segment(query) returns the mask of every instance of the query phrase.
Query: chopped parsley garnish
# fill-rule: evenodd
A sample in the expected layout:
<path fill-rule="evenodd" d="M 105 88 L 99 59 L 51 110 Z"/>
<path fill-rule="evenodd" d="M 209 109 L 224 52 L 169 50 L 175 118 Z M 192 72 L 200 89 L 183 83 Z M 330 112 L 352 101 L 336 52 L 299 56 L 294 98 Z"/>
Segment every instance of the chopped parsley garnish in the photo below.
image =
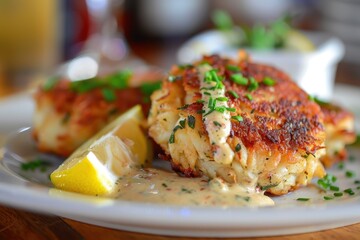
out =
<path fill-rule="evenodd" d="M 175 132 L 179 129 L 183 129 L 185 127 L 185 123 L 186 119 L 179 121 L 179 125 L 176 125 L 173 130 L 173 131 L 170 136 L 169 139 L 169 143 L 172 144 L 175 142 Z"/>
<path fill-rule="evenodd" d="M 99 88 L 105 86 L 106 84 L 105 82 L 100 80 L 101 79 L 93 78 L 91 79 L 82 80 L 71 82 L 70 86 L 73 91 L 79 93 L 83 93 L 88 92 L 97 88 Z"/>
<path fill-rule="evenodd" d="M 169 186 L 165 183 L 162 183 L 162 186 L 166 188 Z"/>
<path fill-rule="evenodd" d="M 223 126 L 217 121 L 213 121 L 214 125 L 218 127 L 219 127 Z"/>
<path fill-rule="evenodd" d="M 162 84 L 162 82 L 161 81 L 157 81 L 155 82 L 147 82 L 143 83 L 140 87 L 141 91 L 145 96 L 150 97 L 151 94 L 155 91 L 161 88 Z"/>
<path fill-rule="evenodd" d="M 355 179 L 354 184 L 360 184 L 360 180 L 356 180 Z"/>
<path fill-rule="evenodd" d="M 128 85 L 129 81 L 133 74 L 132 71 L 128 70 L 124 70 L 108 76 L 104 78 L 104 81 L 111 87 L 117 89 L 124 89 L 128 88 L 129 84 Z"/>
<path fill-rule="evenodd" d="M 344 169 L 344 162 L 339 162 L 337 167 L 339 167 L 337 168 L 341 170 Z"/>
<path fill-rule="evenodd" d="M 186 120 L 187 119 L 182 119 L 184 120 L 180 120 L 179 123 L 182 128 L 185 128 Z"/>
<path fill-rule="evenodd" d="M 279 185 L 279 183 L 275 184 L 271 184 L 264 186 L 260 186 L 260 190 L 265 191 L 271 188 L 275 187 Z"/>
<path fill-rule="evenodd" d="M 350 195 L 354 195 L 355 194 L 351 188 L 347 188 L 349 189 L 345 189 L 344 192 Z"/>
<path fill-rule="evenodd" d="M 335 176 L 328 174 L 323 178 L 318 180 L 317 183 L 319 186 L 325 190 L 329 189 L 332 185 L 333 187 L 333 183 L 335 183 L 337 179 Z"/>
<path fill-rule="evenodd" d="M 195 117 L 191 115 L 189 115 L 188 118 L 188 126 L 193 129 L 195 128 Z"/>
<path fill-rule="evenodd" d="M 349 171 L 349 170 L 345 172 L 345 174 L 347 178 L 351 178 L 355 176 L 355 173 L 353 171 Z"/>
<path fill-rule="evenodd" d="M 275 84 L 275 80 L 269 77 L 265 77 L 263 80 L 263 83 L 268 86 L 274 86 Z"/>
<path fill-rule="evenodd" d="M 43 85 L 42 88 L 44 91 L 49 91 L 53 89 L 60 79 L 58 76 L 54 76 L 52 77 L 51 77 L 48 79 L 47 80 Z"/>
<path fill-rule="evenodd" d="M 240 68 L 238 66 L 234 65 L 228 65 L 227 64 L 226 69 L 231 71 L 234 72 L 240 72 Z"/>
<path fill-rule="evenodd" d="M 190 64 L 181 64 L 183 65 L 178 65 L 179 69 L 183 69 L 181 70 L 191 68 L 194 66 Z"/>
<path fill-rule="evenodd" d="M 103 88 L 101 91 L 102 94 L 104 98 L 107 102 L 111 102 L 116 100 L 116 96 L 114 90 L 109 88 Z"/>
<path fill-rule="evenodd" d="M 229 101 L 228 100 L 228 98 L 226 97 L 219 97 L 215 99 L 218 101 L 223 102 Z"/>
<path fill-rule="evenodd" d="M 330 188 L 331 191 L 338 191 L 341 189 L 337 186 L 335 186 L 331 185 Z"/>
<path fill-rule="evenodd" d="M 175 142 L 175 137 L 174 132 L 172 132 L 169 138 L 169 143 L 172 144 Z"/>
<path fill-rule="evenodd" d="M 247 196 L 243 196 L 236 194 L 235 197 L 236 200 L 242 200 L 246 202 L 249 202 L 251 198 L 252 197 Z"/>
<path fill-rule="evenodd" d="M 333 200 L 335 198 L 332 196 L 324 196 L 324 198 L 323 196 L 324 200 Z"/>
<path fill-rule="evenodd" d="M 235 99 L 239 98 L 239 96 L 235 91 L 231 90 L 227 91 L 227 92 L 232 95 Z"/>
<path fill-rule="evenodd" d="M 45 172 L 48 166 L 49 167 L 51 165 L 50 163 L 45 161 L 41 159 L 36 159 L 34 160 L 29 162 L 23 163 L 21 163 L 21 169 L 25 171 L 31 170 L 32 171 L 37 170 L 35 169 L 40 169 L 41 172 Z"/>
<path fill-rule="evenodd" d="M 217 28 L 221 30 L 231 30 L 233 27 L 233 22 L 231 16 L 226 12 L 222 10 L 215 10 L 212 15 L 212 20 Z"/>
<path fill-rule="evenodd" d="M 251 94 L 247 94 L 245 95 L 247 99 L 248 98 L 251 102 L 253 99 L 253 98 Z"/>
<path fill-rule="evenodd" d="M 309 201 L 311 199 L 309 198 L 298 198 L 295 200 L 300 201 Z"/>
<path fill-rule="evenodd" d="M 188 108 L 189 106 L 189 104 L 186 104 L 182 106 L 176 109 L 180 110 L 184 110 Z"/>
<path fill-rule="evenodd" d="M 238 143 L 235 147 L 235 152 L 239 152 L 241 149 L 241 144 Z"/>
<path fill-rule="evenodd" d="M 239 85 L 243 85 L 244 86 L 248 84 L 249 80 L 247 78 L 243 77 L 244 76 L 240 73 L 235 73 L 237 74 L 232 74 L 230 78 L 233 82 Z"/>
<path fill-rule="evenodd" d="M 186 193 L 191 194 L 193 191 L 183 187 L 181 188 L 181 192 L 182 192 Z"/>
<path fill-rule="evenodd" d="M 231 119 L 237 120 L 239 122 L 243 121 L 243 117 L 241 116 L 232 116 Z"/>
<path fill-rule="evenodd" d="M 255 79 L 256 78 L 250 77 L 250 83 L 248 87 L 249 92 L 250 91 L 254 91 L 258 88 L 259 84 L 258 83 Z"/>
<path fill-rule="evenodd" d="M 339 197 L 343 196 L 343 193 L 341 192 L 337 192 L 333 194 L 335 197 Z"/>
<path fill-rule="evenodd" d="M 201 99 L 200 99 L 195 102 L 199 103 L 204 103 L 205 101 Z"/>

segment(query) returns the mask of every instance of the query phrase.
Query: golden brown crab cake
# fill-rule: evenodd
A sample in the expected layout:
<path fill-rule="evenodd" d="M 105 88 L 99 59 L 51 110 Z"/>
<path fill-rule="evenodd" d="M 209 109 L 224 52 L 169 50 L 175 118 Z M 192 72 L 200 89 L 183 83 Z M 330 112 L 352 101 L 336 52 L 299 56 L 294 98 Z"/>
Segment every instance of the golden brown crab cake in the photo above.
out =
<path fill-rule="evenodd" d="M 352 143 L 356 140 L 356 136 L 354 120 L 354 115 L 350 112 L 343 108 L 339 106 L 334 104 L 321 101 L 314 99 L 320 106 L 324 115 L 324 122 L 326 133 L 326 154 L 321 160 L 326 167 L 330 167 L 336 162 L 340 160 L 344 160 L 347 156 L 347 152 L 345 146 Z"/>
<path fill-rule="evenodd" d="M 137 104 L 141 104 L 145 115 L 149 112 L 150 102 L 148 94 L 160 86 L 159 82 L 147 83 L 138 87 L 132 87 L 121 84 L 116 88 L 101 83 L 96 79 L 84 80 L 75 84 L 83 84 L 74 87 L 74 82 L 64 79 L 58 79 L 51 88 L 41 86 L 34 95 L 35 105 L 35 111 L 33 119 L 33 136 L 40 151 L 52 153 L 62 156 L 68 156 L 84 142 L 99 131 L 103 127 L 119 115 Z M 136 81 L 140 84 L 140 81 L 137 77 Z"/>
<path fill-rule="evenodd" d="M 279 195 L 284 194 L 302 185 L 308 184 L 313 177 L 323 177 L 325 173 L 323 166 L 319 160 L 325 153 L 325 132 L 323 124 L 323 115 L 319 106 L 314 102 L 309 100 L 308 95 L 302 90 L 284 73 L 272 67 L 243 61 L 238 62 L 215 55 L 205 57 L 200 61 L 190 66 L 173 67 L 168 78 L 164 81 L 162 89 L 154 93 L 151 98 L 152 104 L 148 121 L 149 125 L 149 134 L 163 149 L 170 157 L 173 169 L 189 177 L 194 177 L 204 174 L 212 178 L 220 177 L 230 183 L 238 183 L 251 188 L 257 187 L 270 193 Z"/>

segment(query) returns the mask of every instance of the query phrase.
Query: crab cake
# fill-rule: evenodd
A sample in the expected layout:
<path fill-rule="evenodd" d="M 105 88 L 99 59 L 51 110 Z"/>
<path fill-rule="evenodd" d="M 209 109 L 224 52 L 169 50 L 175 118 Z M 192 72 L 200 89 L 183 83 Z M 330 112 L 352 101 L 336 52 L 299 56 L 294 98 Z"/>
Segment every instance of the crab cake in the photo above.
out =
<path fill-rule="evenodd" d="M 283 72 L 272 67 L 242 60 L 237 61 L 214 55 L 205 57 L 192 65 L 174 66 L 164 81 L 161 89 L 151 95 L 152 104 L 148 120 L 149 134 L 162 148 L 167 155 L 174 170 L 188 177 L 205 175 L 211 178 L 220 178 L 228 182 L 262 190 L 277 195 L 282 195 L 302 185 L 307 185 L 313 177 L 324 177 L 325 171 L 320 159 L 325 155 L 325 136 L 324 117 L 320 107 Z"/>

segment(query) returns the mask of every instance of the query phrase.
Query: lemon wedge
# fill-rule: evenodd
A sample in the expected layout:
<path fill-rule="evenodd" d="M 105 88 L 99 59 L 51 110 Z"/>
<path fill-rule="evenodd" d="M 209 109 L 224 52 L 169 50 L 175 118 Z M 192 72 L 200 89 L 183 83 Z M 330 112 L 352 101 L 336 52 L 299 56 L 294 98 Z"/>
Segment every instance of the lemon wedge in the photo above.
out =
<path fill-rule="evenodd" d="M 63 190 L 81 193 L 91 195 L 111 195 L 116 188 L 116 182 L 118 178 L 128 173 L 132 168 L 136 168 L 145 165 L 151 151 L 147 139 L 140 127 L 141 122 L 144 118 L 142 114 L 140 106 L 136 106 L 120 116 L 106 126 L 98 133 L 82 145 L 51 174 L 50 178 L 55 187 Z"/>
<path fill-rule="evenodd" d="M 286 49 L 294 50 L 302 52 L 309 52 L 315 50 L 315 46 L 314 45 L 308 37 L 301 32 L 296 30 L 290 30 L 287 34 L 286 39 L 285 37 L 285 42 L 284 44 Z"/>

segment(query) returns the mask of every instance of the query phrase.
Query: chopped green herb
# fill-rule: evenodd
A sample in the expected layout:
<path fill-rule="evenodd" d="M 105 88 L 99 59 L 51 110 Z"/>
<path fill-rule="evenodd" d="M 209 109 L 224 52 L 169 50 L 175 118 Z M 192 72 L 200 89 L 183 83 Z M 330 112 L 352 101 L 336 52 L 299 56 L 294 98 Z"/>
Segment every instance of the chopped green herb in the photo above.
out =
<path fill-rule="evenodd" d="M 355 179 L 354 184 L 360 184 L 360 180 L 356 180 Z"/>
<path fill-rule="evenodd" d="M 235 99 L 239 98 L 239 96 L 235 91 L 231 90 L 227 91 L 227 92 L 232 95 Z"/>
<path fill-rule="evenodd" d="M 220 30 L 231 30 L 233 27 L 233 22 L 231 16 L 226 12 L 222 10 L 215 10 L 212 15 L 212 20 L 216 27 L 217 28 Z"/>
<path fill-rule="evenodd" d="M 147 82 L 143 83 L 140 87 L 142 93 L 147 96 L 150 97 L 152 93 L 161 88 L 162 84 L 161 80 L 156 82 Z"/>
<path fill-rule="evenodd" d="M 347 188 L 349 189 L 345 189 L 344 192 L 350 195 L 354 195 L 355 194 L 351 188 Z"/>
<path fill-rule="evenodd" d="M 132 71 L 128 70 L 123 70 L 108 76 L 104 78 L 104 81 L 111 87 L 117 89 L 124 89 L 128 88 L 129 84 L 128 85 L 129 81 L 133 74 Z"/>
<path fill-rule="evenodd" d="M 241 144 L 238 143 L 235 147 L 235 152 L 239 152 L 241 149 Z"/>
<path fill-rule="evenodd" d="M 236 194 L 235 197 L 236 200 L 242 200 L 248 202 L 249 202 L 251 198 L 248 196 L 243 196 Z"/>
<path fill-rule="evenodd" d="M 256 78 L 250 77 L 250 83 L 248 87 L 249 92 L 250 91 L 254 91 L 258 88 L 259 84 L 258 83 L 255 79 Z"/>
<path fill-rule="evenodd" d="M 219 97 L 215 99 L 218 101 L 223 102 L 229 101 L 228 100 L 228 98 L 226 97 Z"/>
<path fill-rule="evenodd" d="M 100 80 L 96 78 L 93 78 L 89 79 L 77 81 L 74 81 L 70 83 L 70 86 L 72 90 L 78 93 L 83 93 L 88 92 L 95 89 L 106 85 L 104 81 L 100 81 Z"/>
<path fill-rule="evenodd" d="M 36 159 L 34 160 L 29 162 L 23 163 L 21 163 L 21 169 L 25 171 L 31 170 L 32 171 L 37 170 L 35 169 L 40 169 L 41 172 L 45 172 L 47 168 L 47 167 L 51 165 L 50 163 L 45 161 L 41 159 Z"/>
<path fill-rule="evenodd" d="M 277 186 L 278 185 L 280 184 L 278 183 L 276 184 L 272 184 L 264 186 L 260 186 L 260 189 L 263 191 L 265 191 L 269 189 Z"/>
<path fill-rule="evenodd" d="M 203 92 L 204 95 L 206 95 L 210 96 L 211 94 L 208 92 Z"/>
<path fill-rule="evenodd" d="M 331 185 L 330 188 L 331 191 L 339 191 L 340 188 L 337 186 L 335 186 Z"/>
<path fill-rule="evenodd" d="M 227 64 L 226 69 L 231 71 L 234 72 L 240 72 L 240 68 L 238 66 L 234 65 L 228 65 Z"/>
<path fill-rule="evenodd" d="M 340 170 L 344 169 L 344 162 L 339 162 L 337 166 L 339 170 L 340 168 Z"/>
<path fill-rule="evenodd" d="M 205 101 L 201 99 L 200 99 L 195 102 L 199 103 L 204 103 Z"/>
<path fill-rule="evenodd" d="M 247 85 L 249 80 L 247 78 L 243 77 L 244 76 L 240 73 L 235 73 L 237 74 L 232 74 L 230 78 L 233 82 L 239 85 L 245 85 L 243 86 Z"/>
<path fill-rule="evenodd" d="M 335 198 L 332 196 L 324 196 L 324 198 L 323 196 L 324 200 L 333 200 Z"/>
<path fill-rule="evenodd" d="M 231 112 L 235 112 L 237 110 L 234 108 L 226 108 L 227 111 Z"/>
<path fill-rule="evenodd" d="M 189 104 L 186 104 L 182 106 L 176 109 L 180 110 L 184 110 L 188 108 L 189 106 Z"/>
<path fill-rule="evenodd" d="M 325 190 L 329 189 L 332 184 L 336 182 L 337 178 L 335 176 L 328 174 L 323 178 L 318 180 L 317 183 L 319 186 Z"/>
<path fill-rule="evenodd" d="M 162 186 L 166 188 L 168 187 L 166 183 L 162 183 Z"/>
<path fill-rule="evenodd" d="M 269 77 L 265 77 L 263 80 L 263 83 L 268 86 L 274 86 L 275 84 L 275 80 Z"/>
<path fill-rule="evenodd" d="M 300 201 L 309 201 L 311 199 L 309 198 L 298 198 L 295 200 Z"/>
<path fill-rule="evenodd" d="M 181 191 L 186 193 L 191 194 L 193 191 L 183 187 L 181 190 Z"/>
<path fill-rule="evenodd" d="M 238 122 L 242 122 L 243 121 L 243 117 L 241 116 L 232 116 L 231 118 L 238 121 Z"/>
<path fill-rule="evenodd" d="M 343 196 L 343 193 L 341 192 L 337 192 L 333 194 L 335 197 L 339 197 Z"/>
<path fill-rule="evenodd" d="M 351 178 L 355 176 L 355 173 L 353 171 L 349 171 L 349 170 L 345 172 L 345 174 L 347 178 Z"/>
<path fill-rule="evenodd" d="M 172 133 L 171 134 L 169 138 L 169 144 L 173 144 L 175 141 L 175 137 L 174 132 Z"/>
<path fill-rule="evenodd" d="M 60 78 L 56 76 L 52 76 L 54 77 L 51 77 L 45 81 L 42 87 L 43 90 L 45 91 L 49 91 L 53 89 L 60 79 Z"/>
<path fill-rule="evenodd" d="M 180 120 L 179 123 L 182 128 L 185 128 L 186 120 L 187 119 L 182 119 L 184 120 Z"/>
<path fill-rule="evenodd" d="M 217 121 L 213 121 L 214 125 L 218 127 L 219 127 L 223 126 Z"/>
<path fill-rule="evenodd" d="M 181 64 L 183 65 L 178 65 L 179 68 L 183 70 L 184 69 L 192 68 L 194 66 L 190 64 Z"/>
<path fill-rule="evenodd" d="M 193 129 L 195 128 L 195 117 L 191 115 L 189 115 L 188 118 L 188 126 Z"/>
<path fill-rule="evenodd" d="M 115 91 L 113 89 L 107 88 L 103 88 L 101 91 L 104 98 L 107 102 L 112 102 L 116 100 L 116 98 Z"/>
<path fill-rule="evenodd" d="M 248 98 L 251 102 L 253 99 L 253 98 L 251 94 L 247 94 L 245 95 L 247 99 Z"/>

